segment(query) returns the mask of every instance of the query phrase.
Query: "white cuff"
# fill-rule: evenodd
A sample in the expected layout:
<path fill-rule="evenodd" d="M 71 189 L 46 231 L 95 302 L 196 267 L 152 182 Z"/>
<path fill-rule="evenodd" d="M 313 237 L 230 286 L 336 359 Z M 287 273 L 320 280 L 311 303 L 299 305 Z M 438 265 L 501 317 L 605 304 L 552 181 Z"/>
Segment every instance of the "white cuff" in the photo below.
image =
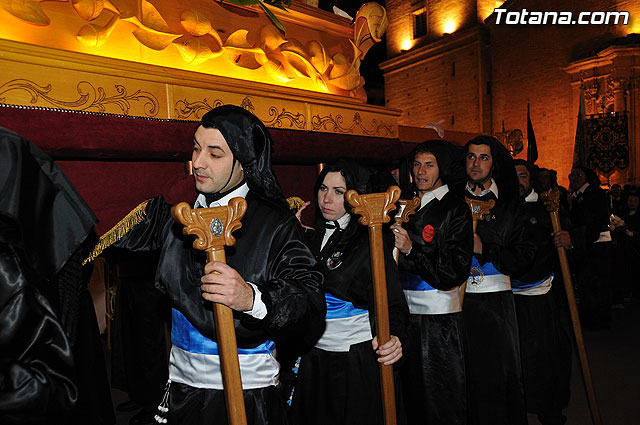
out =
<path fill-rule="evenodd" d="M 267 309 L 264 303 L 261 298 L 261 293 L 257 286 L 250 282 L 246 282 L 252 287 L 254 294 L 254 298 L 253 309 L 249 310 L 243 312 L 257 319 L 263 319 L 267 314 Z"/>

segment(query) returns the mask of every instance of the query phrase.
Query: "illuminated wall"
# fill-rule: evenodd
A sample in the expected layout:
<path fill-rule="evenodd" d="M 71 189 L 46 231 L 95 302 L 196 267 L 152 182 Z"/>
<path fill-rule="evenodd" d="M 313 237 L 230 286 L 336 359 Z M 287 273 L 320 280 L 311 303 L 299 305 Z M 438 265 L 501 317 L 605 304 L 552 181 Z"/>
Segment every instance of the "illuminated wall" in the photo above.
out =
<path fill-rule="evenodd" d="M 471 22 L 468 15 L 475 13 L 476 21 L 449 34 L 430 39 L 429 35 L 411 41 L 412 47 L 403 52 L 401 47 L 404 37 L 410 36 L 413 28 L 406 2 L 392 0 L 386 2 L 389 18 L 389 32 L 387 46 L 390 59 L 381 65 L 385 73 L 386 106 L 402 109 L 400 124 L 417 125 L 444 119 L 444 128 L 465 131 L 482 131 L 496 136 L 504 130 L 521 130 L 524 136 L 524 150 L 519 157 L 526 155 L 526 121 L 527 101 L 531 106 L 531 114 L 540 156 L 537 165 L 557 169 L 561 184 L 567 185 L 572 159 L 578 109 L 578 89 L 581 78 L 593 93 L 587 92 L 587 112 L 607 111 L 628 111 L 631 163 L 628 169 L 611 174 L 611 183 L 640 183 L 640 100 L 638 74 L 640 63 L 637 51 L 640 45 L 639 36 L 628 36 L 640 32 L 640 3 L 636 0 L 605 1 L 601 0 L 578 1 L 524 0 L 503 3 L 510 10 L 547 11 L 626 11 L 630 13 L 629 24 L 589 25 L 514 25 L 496 24 L 495 15 L 485 16 L 491 8 L 503 6 L 502 2 L 480 1 L 417 2 L 442 10 L 442 21 L 447 10 L 465 4 L 467 8 L 459 18 L 461 22 Z M 593 81 L 598 81 L 598 90 L 593 89 Z M 469 35 L 474 31 L 479 35 L 475 39 Z M 614 50 L 604 50 L 612 43 Z M 456 65 L 454 76 L 452 70 L 454 61 Z"/>

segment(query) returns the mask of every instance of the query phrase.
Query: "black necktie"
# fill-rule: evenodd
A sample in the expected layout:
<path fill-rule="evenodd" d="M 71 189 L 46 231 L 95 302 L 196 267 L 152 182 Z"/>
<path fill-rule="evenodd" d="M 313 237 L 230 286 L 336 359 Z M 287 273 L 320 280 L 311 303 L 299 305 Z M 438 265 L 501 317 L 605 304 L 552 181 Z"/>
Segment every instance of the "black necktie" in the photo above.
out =
<path fill-rule="evenodd" d="M 340 229 L 340 225 L 339 225 L 338 221 L 326 221 L 324 224 L 325 229 Z"/>

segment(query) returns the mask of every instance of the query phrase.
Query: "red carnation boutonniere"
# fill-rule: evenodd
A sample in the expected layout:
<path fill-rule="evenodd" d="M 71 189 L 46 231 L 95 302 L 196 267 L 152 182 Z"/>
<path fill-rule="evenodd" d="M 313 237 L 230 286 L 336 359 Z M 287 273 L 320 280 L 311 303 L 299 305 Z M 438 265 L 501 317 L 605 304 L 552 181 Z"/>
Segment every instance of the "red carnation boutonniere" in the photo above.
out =
<path fill-rule="evenodd" d="M 428 224 L 423 229 L 422 233 L 422 237 L 425 242 L 432 242 L 434 237 L 435 233 L 434 227 L 432 225 Z"/>

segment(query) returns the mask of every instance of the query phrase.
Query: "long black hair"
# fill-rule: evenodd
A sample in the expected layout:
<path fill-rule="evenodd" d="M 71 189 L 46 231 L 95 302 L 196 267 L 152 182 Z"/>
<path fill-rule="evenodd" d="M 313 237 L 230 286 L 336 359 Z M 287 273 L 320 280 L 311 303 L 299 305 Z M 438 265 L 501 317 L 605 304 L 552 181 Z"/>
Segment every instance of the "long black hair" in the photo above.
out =
<path fill-rule="evenodd" d="M 317 200 L 317 195 L 324 180 L 327 174 L 331 172 L 339 172 L 345 180 L 346 190 L 355 190 L 360 194 L 371 193 L 371 185 L 370 180 L 371 174 L 368 169 L 353 161 L 341 158 L 325 166 L 319 175 L 314 186 L 314 195 L 316 198 L 315 206 L 316 220 L 319 223 L 323 223 L 326 221 L 321 212 Z M 350 215 L 352 207 L 345 201 L 344 208 Z"/>

